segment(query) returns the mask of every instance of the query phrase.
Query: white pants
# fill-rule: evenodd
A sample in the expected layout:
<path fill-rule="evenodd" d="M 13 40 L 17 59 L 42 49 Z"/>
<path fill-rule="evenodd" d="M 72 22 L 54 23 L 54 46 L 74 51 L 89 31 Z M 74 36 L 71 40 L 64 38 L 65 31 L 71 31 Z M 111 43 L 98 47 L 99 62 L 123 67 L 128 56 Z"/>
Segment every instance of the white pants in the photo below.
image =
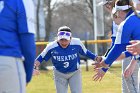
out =
<path fill-rule="evenodd" d="M 18 58 L 13 57 L 1 56 L 0 57 L 0 93 L 25 93 L 26 81 L 25 71 L 24 69 L 22 60 Z"/>
<path fill-rule="evenodd" d="M 139 92 L 138 87 L 138 73 L 139 67 L 138 63 L 137 63 L 134 71 L 132 75 L 128 78 L 124 78 L 124 77 L 122 74 L 122 89 L 122 93 L 139 93 L 138 90 Z M 129 58 L 125 58 L 122 63 L 122 73 L 123 74 L 125 70 L 126 68 L 129 64 L 131 60 L 131 57 L 127 57 Z"/>
<path fill-rule="evenodd" d="M 76 71 L 71 73 L 65 74 L 58 71 L 54 69 L 54 75 L 55 85 L 57 93 L 67 93 L 68 91 L 68 84 L 69 84 L 71 92 L 72 93 L 82 93 L 82 84 L 81 75 L 81 71 L 79 70 Z"/>

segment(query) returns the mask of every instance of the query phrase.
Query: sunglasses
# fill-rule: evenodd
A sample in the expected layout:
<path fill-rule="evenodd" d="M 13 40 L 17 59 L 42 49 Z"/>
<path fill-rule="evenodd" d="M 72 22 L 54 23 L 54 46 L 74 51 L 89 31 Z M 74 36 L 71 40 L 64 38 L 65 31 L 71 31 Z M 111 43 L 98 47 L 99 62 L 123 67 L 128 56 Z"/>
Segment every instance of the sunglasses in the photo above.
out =
<path fill-rule="evenodd" d="M 59 36 L 65 35 L 68 36 L 71 36 L 71 32 L 62 31 L 58 32 L 57 36 L 58 35 Z"/>

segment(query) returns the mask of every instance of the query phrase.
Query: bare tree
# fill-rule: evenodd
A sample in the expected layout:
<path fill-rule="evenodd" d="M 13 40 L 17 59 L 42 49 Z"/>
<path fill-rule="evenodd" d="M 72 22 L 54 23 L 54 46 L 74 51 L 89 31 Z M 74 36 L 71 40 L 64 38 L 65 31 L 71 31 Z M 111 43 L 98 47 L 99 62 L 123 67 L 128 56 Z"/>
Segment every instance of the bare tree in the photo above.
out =
<path fill-rule="evenodd" d="M 39 22 L 39 16 L 40 4 L 40 0 L 37 0 L 37 4 L 36 13 L 37 27 L 37 41 L 41 40 L 40 39 L 40 35 Z"/>

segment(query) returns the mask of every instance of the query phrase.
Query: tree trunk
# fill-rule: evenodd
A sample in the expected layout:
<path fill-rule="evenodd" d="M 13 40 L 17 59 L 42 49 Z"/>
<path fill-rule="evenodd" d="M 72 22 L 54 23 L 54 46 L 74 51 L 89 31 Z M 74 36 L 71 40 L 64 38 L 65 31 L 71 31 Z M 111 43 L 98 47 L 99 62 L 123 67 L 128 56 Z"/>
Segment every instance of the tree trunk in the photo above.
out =
<path fill-rule="evenodd" d="M 46 27 L 46 32 L 45 41 L 49 41 L 50 31 L 51 33 L 51 27 L 52 15 L 51 4 L 51 0 L 48 0 L 48 11 L 47 9 L 48 14 L 46 20 L 45 24 L 46 23 L 45 29 Z"/>
<path fill-rule="evenodd" d="M 37 12 L 36 16 L 37 24 L 37 29 L 36 27 L 37 31 L 37 41 L 41 40 L 40 39 L 40 35 L 39 22 L 39 16 L 40 4 L 40 0 L 38 0 L 37 5 L 37 7 L 36 12 L 37 10 L 36 14 Z"/>

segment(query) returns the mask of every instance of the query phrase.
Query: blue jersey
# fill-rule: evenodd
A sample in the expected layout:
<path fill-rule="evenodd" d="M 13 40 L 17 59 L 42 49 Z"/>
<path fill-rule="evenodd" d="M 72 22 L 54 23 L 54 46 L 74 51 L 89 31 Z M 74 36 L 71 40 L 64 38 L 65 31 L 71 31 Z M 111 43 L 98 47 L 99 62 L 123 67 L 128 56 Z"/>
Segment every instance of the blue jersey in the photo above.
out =
<path fill-rule="evenodd" d="M 35 20 L 34 10 L 34 6 L 32 0 L 0 0 L 0 55 L 3 56 L 9 56 L 21 58 L 24 57 L 25 61 L 24 64 L 27 77 L 27 82 L 29 82 L 31 78 L 32 73 L 32 69 L 35 56 L 35 45 L 34 41 L 35 25 L 32 20 Z"/>
<path fill-rule="evenodd" d="M 118 25 L 114 23 L 116 22 L 113 21 L 112 28 L 112 35 L 111 40 L 112 38 L 112 44 L 110 50 L 113 48 L 116 38 L 117 31 L 118 29 Z M 132 8 L 128 13 L 127 12 L 126 18 L 130 16 L 133 12 Z M 105 73 L 108 69 L 102 68 L 102 69 Z M 132 54 L 124 52 L 129 56 Z M 111 65 L 112 64 L 108 65 L 111 66 Z M 108 51 L 108 53 L 109 53 L 109 52 Z M 107 55 L 108 55 L 108 54 L 107 53 Z"/>
<path fill-rule="evenodd" d="M 49 43 L 42 53 L 38 56 L 36 60 L 39 60 L 37 61 L 42 62 L 43 60 L 47 61 L 51 58 L 53 64 L 56 69 L 61 72 L 64 73 L 72 72 L 78 69 L 79 68 L 80 60 L 80 54 L 84 56 L 88 56 L 87 57 L 92 59 L 94 60 L 96 56 L 93 53 L 86 49 L 82 42 L 81 43 L 80 39 L 76 38 L 72 38 L 72 39 L 68 47 L 66 48 L 62 48 L 57 41 L 55 41 L 51 43 Z"/>
<path fill-rule="evenodd" d="M 115 44 L 112 49 L 109 53 L 105 60 L 105 63 L 108 64 L 112 64 L 114 60 L 115 61 L 123 51 L 125 51 L 126 47 L 126 45 L 128 45 L 130 40 L 140 40 L 140 30 L 139 32 L 140 28 L 140 23 L 139 25 L 140 21 L 140 17 L 139 19 L 133 12 L 130 16 L 125 19 L 126 20 L 122 22 L 119 26 L 116 38 Z"/>

